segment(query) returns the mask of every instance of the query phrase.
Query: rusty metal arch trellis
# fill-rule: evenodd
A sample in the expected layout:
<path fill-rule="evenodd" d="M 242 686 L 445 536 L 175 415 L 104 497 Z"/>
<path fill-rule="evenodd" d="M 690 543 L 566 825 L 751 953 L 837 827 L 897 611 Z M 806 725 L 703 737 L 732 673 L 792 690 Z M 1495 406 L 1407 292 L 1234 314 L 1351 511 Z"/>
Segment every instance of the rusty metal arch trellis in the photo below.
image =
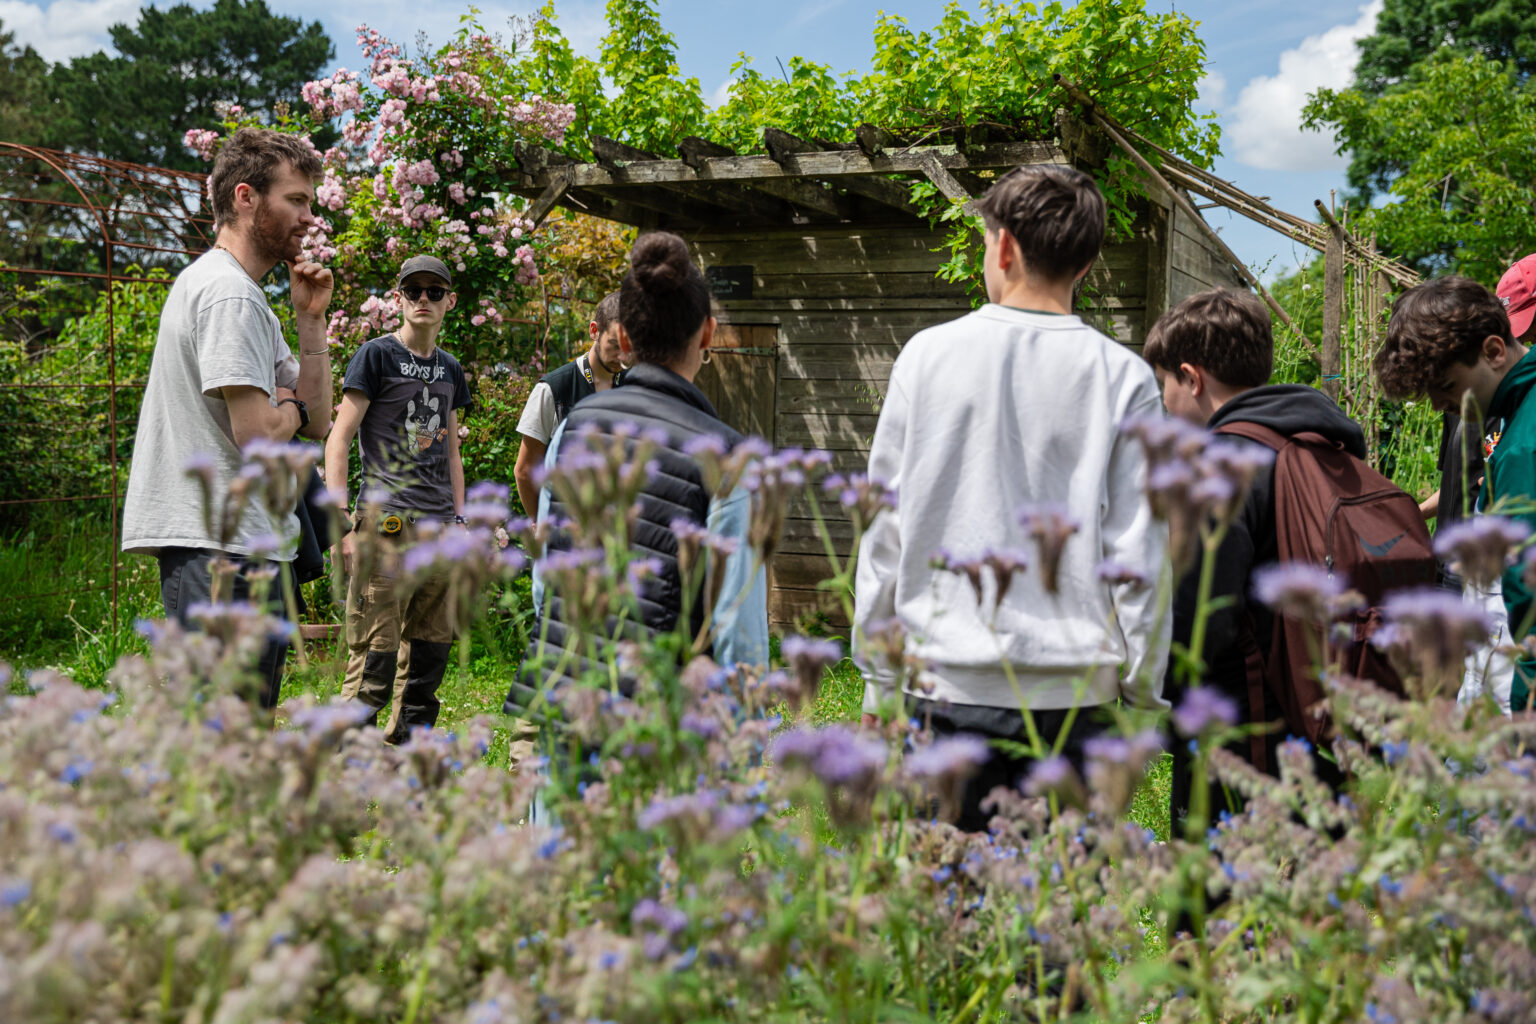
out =
<path fill-rule="evenodd" d="M 121 561 L 118 544 L 124 442 L 132 443 L 133 417 L 122 415 L 121 393 L 143 388 L 143 380 L 123 379 L 119 347 L 119 288 L 123 285 L 171 282 L 154 271 L 174 272 L 212 244 L 212 222 L 203 199 L 206 176 L 0 141 L 0 302 L 0 338 L 20 343 L 25 368 L 49 367 L 47 380 L 31 372 L 0 380 L 0 393 L 11 390 L 89 409 L 91 392 L 105 393 L 105 437 L 82 437 L 81 447 L 104 444 L 105 486 L 92 493 L 0 493 L 0 516 L 17 514 L 21 506 L 76 507 L 107 503 L 102 554 L 110 571 L 103 582 L 81 586 L 52 574 L 31 574 L 36 587 L 25 593 L 0 594 L 0 602 L 33 602 L 107 590 L 114 638 L 117 634 Z M 86 316 L 105 314 L 105 352 L 63 351 L 58 345 Z M 104 379 L 89 379 L 94 360 L 105 357 Z"/>

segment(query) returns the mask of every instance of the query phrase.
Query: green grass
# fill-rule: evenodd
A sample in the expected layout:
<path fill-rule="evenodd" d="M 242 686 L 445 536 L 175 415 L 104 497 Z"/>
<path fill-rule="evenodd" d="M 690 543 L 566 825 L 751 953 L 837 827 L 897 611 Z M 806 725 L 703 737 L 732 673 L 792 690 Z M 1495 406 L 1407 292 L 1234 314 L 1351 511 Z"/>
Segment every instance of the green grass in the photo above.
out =
<path fill-rule="evenodd" d="M 38 519 L 0 540 L 0 659 L 21 670 L 46 667 L 66 671 L 84 685 L 100 685 L 109 667 L 121 653 L 142 648 L 132 624 L 139 618 L 161 614 L 157 570 L 151 559 L 124 556 L 120 562 L 118 630 L 112 630 L 110 579 L 114 547 L 108 543 L 107 524 L 88 518 Z"/>

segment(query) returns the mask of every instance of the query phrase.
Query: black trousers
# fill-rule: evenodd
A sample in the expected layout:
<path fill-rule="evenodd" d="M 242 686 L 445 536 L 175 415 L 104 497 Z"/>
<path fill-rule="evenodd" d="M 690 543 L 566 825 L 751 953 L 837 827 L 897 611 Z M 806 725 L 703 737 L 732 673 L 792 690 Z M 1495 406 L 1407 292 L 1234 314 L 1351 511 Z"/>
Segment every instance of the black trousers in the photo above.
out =
<path fill-rule="evenodd" d="M 975 735 L 985 740 L 1004 739 L 1028 744 L 1028 734 L 1021 711 L 1009 708 L 951 704 L 908 696 L 910 714 L 931 728 L 936 738 L 965 734 Z M 981 802 L 997 787 L 1017 787 L 1028 773 L 1036 758 L 1027 755 L 1011 756 L 993 748 L 989 761 L 969 779 L 964 791 L 957 827 L 967 832 L 985 832 L 993 814 L 981 810 Z M 1081 774 L 1083 767 L 1083 744 L 1101 730 L 1097 705 L 1078 708 L 1060 752 Z M 1044 709 L 1031 712 L 1042 743 L 1052 747 L 1064 728 L 1069 709 Z"/>
<path fill-rule="evenodd" d="M 211 562 L 222 553 L 210 549 L 164 548 L 158 554 L 162 600 L 168 620 L 173 619 L 188 629 L 198 629 L 197 624 L 189 619 L 188 610 L 196 604 L 210 602 L 212 594 Z M 256 666 L 259 684 L 258 698 L 261 708 L 276 708 L 289 645 L 287 638 L 268 638 Z M 239 601 L 249 600 L 251 591 L 246 573 L 257 565 L 233 555 L 237 565 L 230 599 Z M 286 620 L 280 575 L 270 590 L 266 611 Z M 264 566 L 276 568 L 276 562 Z"/>

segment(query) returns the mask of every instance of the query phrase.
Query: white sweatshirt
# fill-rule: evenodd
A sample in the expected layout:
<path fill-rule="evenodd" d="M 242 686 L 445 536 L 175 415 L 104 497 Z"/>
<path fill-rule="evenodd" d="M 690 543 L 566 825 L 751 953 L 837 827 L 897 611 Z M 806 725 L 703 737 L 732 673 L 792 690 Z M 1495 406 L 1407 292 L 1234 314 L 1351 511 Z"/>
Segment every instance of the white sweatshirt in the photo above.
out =
<path fill-rule="evenodd" d="M 860 545 L 856 582 L 854 650 L 866 673 L 865 710 L 873 710 L 895 681 L 864 636 L 871 625 L 896 616 L 907 632 L 908 653 L 929 665 L 919 678 L 920 695 L 957 704 L 1051 709 L 1112 703 L 1119 695 L 1143 707 L 1160 707 L 1171 620 L 1157 594 L 1167 575 L 1165 525 L 1153 519 L 1143 491 L 1146 467 L 1141 445 L 1118 430 L 1128 418 L 1163 415 L 1154 373 L 1140 357 L 1083 323 L 1077 316 L 1041 314 L 988 305 L 960 319 L 922 331 L 904 347 L 894 366 L 870 453 L 869 472 L 897 489 L 898 509 L 878 516 Z M 1021 507 L 1039 504 L 1063 505 L 1081 527 L 1065 544 L 1056 596 L 1043 588 L 1036 549 L 1018 518 Z M 1027 551 L 1031 567 L 1016 576 L 993 615 L 994 586 L 988 573 L 980 605 L 967 578 L 929 564 L 940 549 L 961 560 L 1000 548 Z M 1101 583 L 1096 569 L 1110 560 L 1144 575 L 1147 583 Z"/>

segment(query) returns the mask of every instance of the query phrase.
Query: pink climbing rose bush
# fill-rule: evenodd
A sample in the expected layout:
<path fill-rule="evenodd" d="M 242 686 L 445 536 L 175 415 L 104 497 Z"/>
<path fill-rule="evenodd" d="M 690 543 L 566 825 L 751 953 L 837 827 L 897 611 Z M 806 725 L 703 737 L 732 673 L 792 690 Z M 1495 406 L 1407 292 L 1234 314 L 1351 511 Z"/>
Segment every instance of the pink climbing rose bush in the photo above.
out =
<path fill-rule="evenodd" d="M 468 24 L 448 43 L 425 57 L 407 58 L 403 47 L 367 25 L 358 27 L 357 41 L 364 63 L 360 71 L 343 67 L 302 87 L 305 109 L 281 111 L 277 127 L 307 135 L 336 134 L 339 141 L 321 154 L 324 170 L 315 192 L 321 220 L 305 241 L 305 256 L 334 267 L 338 285 L 328 330 L 331 343 L 346 349 L 399 326 L 400 315 L 391 296 L 394 268 L 409 255 L 426 252 L 441 257 L 454 271 L 458 303 L 444 326 L 462 358 L 506 354 L 517 310 L 539 283 L 538 243 L 519 203 L 505 196 L 505 168 L 498 158 L 520 143 L 559 146 L 575 117 L 575 107 L 522 91 L 513 51 L 474 24 Z M 211 162 L 223 135 L 211 129 L 194 129 L 184 136 L 187 147 Z M 236 106 L 224 112 L 225 133 L 255 122 Z"/>

